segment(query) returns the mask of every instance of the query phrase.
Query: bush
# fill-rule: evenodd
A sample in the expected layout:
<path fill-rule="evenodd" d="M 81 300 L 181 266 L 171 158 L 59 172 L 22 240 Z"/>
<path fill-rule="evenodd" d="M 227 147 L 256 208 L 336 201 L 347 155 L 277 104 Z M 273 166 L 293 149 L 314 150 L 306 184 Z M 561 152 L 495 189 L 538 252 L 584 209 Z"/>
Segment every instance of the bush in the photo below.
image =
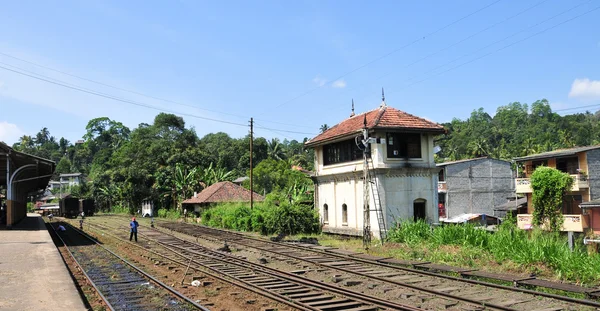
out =
<path fill-rule="evenodd" d="M 303 234 L 320 233 L 321 228 L 318 214 L 315 210 L 308 206 L 283 204 L 279 206 L 267 203 L 260 203 L 255 205 L 252 210 L 245 204 L 221 204 L 204 211 L 202 215 L 202 223 L 208 226 L 237 230 L 238 231 L 252 231 L 259 232 L 264 235 L 281 233 L 290 234 L 305 233 Z"/>

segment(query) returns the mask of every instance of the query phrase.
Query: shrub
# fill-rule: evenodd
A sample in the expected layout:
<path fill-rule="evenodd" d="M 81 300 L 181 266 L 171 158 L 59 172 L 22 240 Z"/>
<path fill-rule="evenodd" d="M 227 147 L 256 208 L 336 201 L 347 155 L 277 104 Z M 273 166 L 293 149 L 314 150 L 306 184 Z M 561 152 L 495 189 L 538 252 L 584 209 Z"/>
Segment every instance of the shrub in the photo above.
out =
<path fill-rule="evenodd" d="M 181 214 L 179 210 L 175 209 L 168 209 L 160 208 L 162 209 L 158 209 L 157 213 L 158 217 L 162 218 L 175 219 L 179 219 L 181 216 Z"/>
<path fill-rule="evenodd" d="M 252 231 L 259 232 L 264 235 L 280 233 L 291 234 L 304 233 L 306 234 L 319 233 L 321 228 L 318 214 L 315 210 L 308 206 L 283 204 L 279 206 L 267 203 L 260 203 L 255 205 L 252 210 L 245 204 L 221 204 L 204 211 L 202 215 L 202 223 L 209 226 L 236 230 L 241 231 Z"/>

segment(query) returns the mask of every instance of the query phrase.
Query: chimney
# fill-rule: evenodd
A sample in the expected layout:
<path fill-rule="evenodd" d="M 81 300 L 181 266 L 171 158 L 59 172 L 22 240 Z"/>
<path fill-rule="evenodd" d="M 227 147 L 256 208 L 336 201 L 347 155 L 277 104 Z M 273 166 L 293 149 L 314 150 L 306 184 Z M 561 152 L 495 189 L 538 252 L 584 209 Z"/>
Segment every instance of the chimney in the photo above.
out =
<path fill-rule="evenodd" d="M 197 192 L 194 192 L 194 198 L 197 198 Z"/>

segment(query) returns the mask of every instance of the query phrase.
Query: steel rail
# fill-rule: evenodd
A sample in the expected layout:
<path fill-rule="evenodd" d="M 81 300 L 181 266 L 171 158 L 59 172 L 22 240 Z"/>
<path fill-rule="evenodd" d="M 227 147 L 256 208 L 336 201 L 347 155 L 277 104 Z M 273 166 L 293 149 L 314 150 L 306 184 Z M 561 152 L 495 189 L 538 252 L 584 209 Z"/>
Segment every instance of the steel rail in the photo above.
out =
<path fill-rule="evenodd" d="M 435 277 L 443 278 L 460 282 L 475 284 L 489 287 L 530 294 L 589 306 L 593 307 L 600 308 L 600 303 L 592 300 L 577 298 L 534 290 L 509 286 L 478 280 L 463 278 L 440 273 L 436 273 L 412 268 L 389 264 L 366 259 L 360 258 L 318 250 L 286 243 L 279 243 L 244 235 L 240 233 L 222 229 L 210 228 L 199 225 L 193 225 L 209 231 L 224 232 L 246 239 L 255 241 L 280 247 L 287 247 L 309 252 L 317 253 L 353 261 L 365 263 L 383 267 Z M 245 246 L 304 261 L 319 265 L 321 264 L 300 258 L 296 258 L 285 253 L 279 253 L 271 250 L 265 249 L 255 246 L 242 243 L 237 240 L 229 240 Z M 340 269 L 336 267 L 332 267 L 328 266 L 329 268 Z M 352 271 L 347 272 L 356 273 Z M 169 228 L 166 229 L 174 230 Z"/>
<path fill-rule="evenodd" d="M 138 272 L 147 278 L 151 280 L 165 289 L 171 293 L 202 311 L 211 311 L 203 306 L 190 299 L 184 295 L 152 276 L 139 268 L 130 262 L 118 255 L 101 244 L 93 237 L 69 224 L 72 229 L 96 244 L 98 246 L 131 267 Z"/>
<path fill-rule="evenodd" d="M 115 311 L 114 307 L 110 304 L 106 298 L 98 288 L 96 285 L 85 271 L 73 254 L 65 242 L 62 238 L 56 231 L 56 229 L 50 224 L 48 225 L 53 229 L 54 234 L 61 242 L 70 256 L 74 261 L 78 268 L 84 275 L 91 285 L 101 298 L 105 304 L 106 304 L 110 311 Z"/>
<path fill-rule="evenodd" d="M 212 260 L 225 263 L 259 272 L 273 277 L 286 279 L 291 282 L 318 289 L 339 295 L 351 298 L 366 304 L 373 304 L 380 307 L 389 308 L 394 310 L 417 311 L 422 309 L 377 298 L 374 298 L 351 290 L 334 288 L 312 280 L 298 277 L 297 275 L 278 270 L 273 269 L 243 260 L 230 255 L 208 249 L 201 246 L 179 238 L 167 233 L 157 230 L 152 231 L 166 236 L 179 242 L 189 243 L 194 247 L 202 248 L 206 253 L 196 251 L 172 245 L 151 237 L 146 234 L 139 234 L 148 240 L 154 242 L 184 258 L 190 258 L 174 248 Z M 220 273 L 219 271 L 198 261 L 193 261 L 197 264 L 213 271 Z M 312 308 L 310 310 L 322 310 Z M 217 255 L 211 255 L 207 253 L 212 253 Z M 110 228 L 117 230 L 119 228 Z M 514 311 L 512 308 L 508 310 Z"/>
<path fill-rule="evenodd" d="M 255 293 L 261 296 L 269 298 L 285 304 L 295 308 L 307 311 L 313 311 L 313 309 L 310 309 L 291 302 L 290 300 L 286 299 L 276 296 L 264 291 L 257 290 L 256 288 L 248 286 L 242 283 L 237 283 L 225 277 L 222 277 L 220 273 L 213 273 L 215 271 L 208 269 L 213 272 L 208 272 L 202 269 L 199 269 L 193 266 L 192 269 L 208 275 L 214 278 L 242 288 Z M 130 242 L 126 239 L 117 236 L 104 230 L 99 229 L 108 235 L 125 243 L 129 244 L 142 250 L 164 258 L 174 262 L 182 266 L 187 266 L 184 262 L 177 260 L 155 251 L 143 247 L 138 244 Z M 196 262 L 193 260 L 191 261 L 198 266 L 207 269 L 207 268 Z M 173 254 L 182 258 L 187 259 L 181 254 L 177 253 L 173 253 Z M 96 224 L 91 224 L 91 227 L 103 227 L 102 225 Z"/>
<path fill-rule="evenodd" d="M 390 308 L 399 308 L 406 305 L 399 305 L 389 301 L 370 297 L 360 293 L 350 290 L 339 290 L 312 280 L 300 278 L 294 274 L 278 270 L 235 258 L 231 256 L 227 256 L 232 260 L 237 261 L 243 261 L 240 263 L 231 263 L 240 266 L 246 266 L 251 265 L 256 269 L 274 276 L 284 275 L 288 278 L 301 282 L 308 285 L 313 286 L 330 291 L 334 291 L 343 295 L 357 295 L 350 297 L 355 297 Z M 429 289 L 421 288 L 400 283 L 396 285 L 427 293 L 440 297 L 448 298 L 483 307 L 493 309 L 505 311 L 517 311 L 517 309 L 470 299 Z M 202 256 L 211 256 L 204 253 L 183 248 L 178 246 L 173 246 Z M 216 253 L 215 251 L 193 243 L 194 246 L 204 250 L 205 251 Z M 174 238 L 188 243 L 192 243 L 176 237 Z M 362 274 L 360 275 L 372 278 L 372 276 Z M 162 244 L 160 241 L 154 241 Z"/>

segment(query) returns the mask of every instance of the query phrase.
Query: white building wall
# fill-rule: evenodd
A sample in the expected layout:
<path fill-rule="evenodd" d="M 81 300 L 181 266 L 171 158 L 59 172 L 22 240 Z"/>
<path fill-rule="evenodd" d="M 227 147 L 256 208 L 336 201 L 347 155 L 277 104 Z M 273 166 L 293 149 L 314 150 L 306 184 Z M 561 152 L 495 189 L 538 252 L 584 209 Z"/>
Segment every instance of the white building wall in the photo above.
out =
<path fill-rule="evenodd" d="M 426 218 L 428 222 L 437 222 L 438 217 L 437 200 L 437 169 L 435 165 L 433 154 L 433 135 L 423 133 L 421 139 L 421 159 L 387 159 L 387 143 L 371 144 L 371 156 L 378 180 L 380 199 L 381 204 L 388 229 L 400 219 L 413 219 L 414 214 L 413 205 L 416 200 L 420 199 L 425 200 Z M 324 225 L 324 231 L 333 233 L 357 235 L 362 235 L 363 227 L 363 160 L 323 166 L 323 147 L 318 145 L 315 149 L 315 162 L 319 211 L 323 220 L 323 205 L 327 203 L 329 211 L 329 222 Z M 372 211 L 370 215 L 371 230 L 375 237 L 379 237 L 379 226 L 376 212 Z M 346 224 L 342 223 L 342 206 L 345 202 L 348 207 L 348 220 Z M 370 134 L 373 137 L 386 138 L 386 132 Z M 375 208 L 374 198 L 370 190 L 370 202 L 371 210 Z"/>

